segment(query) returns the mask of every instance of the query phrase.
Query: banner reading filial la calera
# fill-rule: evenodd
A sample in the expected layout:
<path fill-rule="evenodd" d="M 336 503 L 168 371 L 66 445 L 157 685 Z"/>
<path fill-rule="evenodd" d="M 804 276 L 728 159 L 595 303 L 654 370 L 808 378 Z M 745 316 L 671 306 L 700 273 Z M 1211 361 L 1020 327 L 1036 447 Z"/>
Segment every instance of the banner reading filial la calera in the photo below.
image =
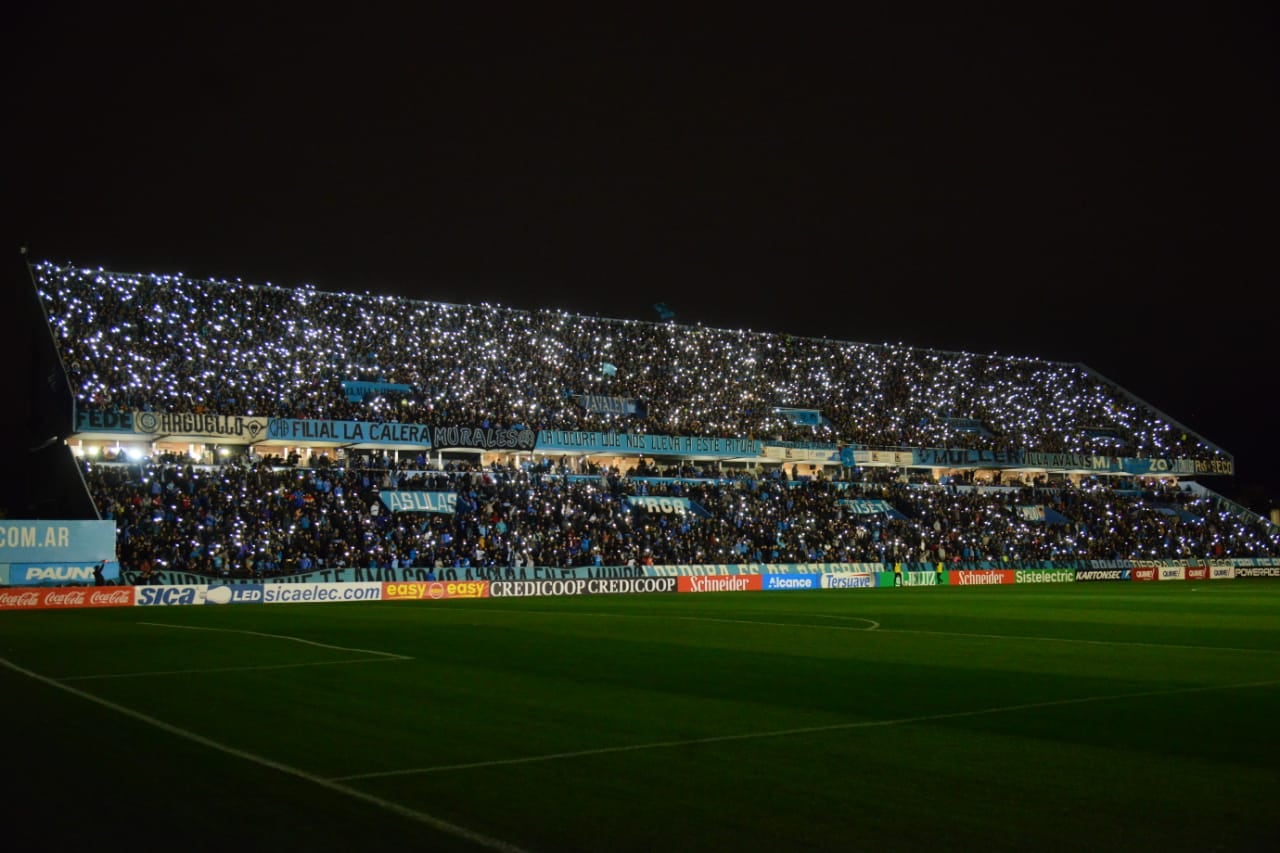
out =
<path fill-rule="evenodd" d="M 116 555 L 116 526 L 114 521 L 81 521 L 77 520 L 57 521 L 20 521 L 0 520 L 0 563 L 53 565 L 63 563 L 97 562 L 101 560 L 114 560 Z"/>

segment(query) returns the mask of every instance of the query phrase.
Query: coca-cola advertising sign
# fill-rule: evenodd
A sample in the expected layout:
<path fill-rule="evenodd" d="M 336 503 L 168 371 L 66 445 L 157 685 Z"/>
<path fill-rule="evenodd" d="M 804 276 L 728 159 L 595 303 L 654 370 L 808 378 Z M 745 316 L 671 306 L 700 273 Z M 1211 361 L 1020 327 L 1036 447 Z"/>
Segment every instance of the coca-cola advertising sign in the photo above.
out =
<path fill-rule="evenodd" d="M 0 610 L 24 610 L 132 606 L 134 597 L 133 587 L 95 588 L 64 588 L 26 588 L 0 589 Z"/>

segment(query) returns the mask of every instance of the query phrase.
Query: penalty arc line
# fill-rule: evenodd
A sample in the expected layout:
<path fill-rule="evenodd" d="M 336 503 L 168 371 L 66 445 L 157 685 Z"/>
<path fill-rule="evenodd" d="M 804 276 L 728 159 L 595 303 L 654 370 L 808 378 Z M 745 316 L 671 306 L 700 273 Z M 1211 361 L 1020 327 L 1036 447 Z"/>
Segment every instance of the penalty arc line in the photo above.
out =
<path fill-rule="evenodd" d="M 537 763 L 573 758 L 719 743 L 791 736 L 868 728 L 880 728 L 1079 704 L 1085 704 L 1113 700 L 1262 687 L 1280 685 L 1280 679 L 1255 682 L 1143 691 L 1061 699 L 901 718 L 852 722 L 757 732 L 752 732 L 597 748 L 512 758 L 365 773 L 331 777 L 331 781 L 342 782 Z"/>
<path fill-rule="evenodd" d="M 857 627 L 838 625 L 721 618 L 698 616 L 594 611 L 526 610 L 489 608 L 488 612 L 507 614 L 532 615 L 576 616 L 704 622 L 837 631 L 882 635 L 899 633 L 980 639 L 1068 643 L 1104 646 L 1186 650 L 1209 652 L 1280 654 L 1280 649 L 1211 646 L 1191 644 L 1159 643 L 1119 640 L 1102 640 L 1082 638 L 941 631 L 919 629 L 885 628 L 879 622 L 861 617 L 846 617 L 827 614 L 811 614 L 818 618 L 841 619 L 856 619 L 870 623 L 875 627 Z M 486 611 L 469 610 L 467 615 L 472 616 Z M 440 608 L 433 612 L 440 614 L 446 614 L 448 609 Z"/>
<path fill-rule="evenodd" d="M 228 745 L 87 692 L 27 669 L 0 656 L 0 665 L 27 677 L 168 733 L 214 750 L 316 785 L 377 807 L 385 811 L 408 819 L 488 849 L 508 853 L 527 853 L 524 848 L 450 822 L 438 817 L 348 786 L 336 779 L 328 779 L 254 753 Z"/>

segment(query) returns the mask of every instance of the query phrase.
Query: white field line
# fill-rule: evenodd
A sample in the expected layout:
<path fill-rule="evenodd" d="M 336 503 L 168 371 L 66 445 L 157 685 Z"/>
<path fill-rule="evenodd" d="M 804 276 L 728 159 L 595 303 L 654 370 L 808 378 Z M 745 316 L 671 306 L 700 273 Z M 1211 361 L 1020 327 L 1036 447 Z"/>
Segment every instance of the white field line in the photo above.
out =
<path fill-rule="evenodd" d="M 409 657 L 397 656 L 393 658 L 364 658 L 285 664 L 217 667 L 175 670 L 127 672 L 65 676 L 55 679 L 62 682 L 119 679 L 156 676 L 167 676 L 277 670 L 356 664 L 373 664 L 413 660 Z"/>
<path fill-rule="evenodd" d="M 1272 686 L 1280 684 L 1280 679 L 1233 684 L 1177 688 L 1100 695 L 1026 703 L 891 719 L 851 722 L 805 727 L 633 744 L 502 759 L 355 774 L 333 777 L 331 781 L 342 782 L 546 762 L 573 758 L 728 742 L 802 735 L 869 728 L 880 728 L 1046 708 L 1126 699 Z"/>
<path fill-rule="evenodd" d="M 250 665 L 157 671 L 149 671 L 63 676 L 58 681 L 80 681 L 155 676 L 163 676 L 286 669 L 335 665 L 362 664 L 412 660 L 412 657 L 381 651 L 347 647 L 317 642 L 297 637 L 246 630 L 146 622 L 140 622 L 136 624 L 152 627 L 241 634 L 295 642 L 316 647 L 375 656 L 376 659 L 362 658 L 269 665 Z"/>
<path fill-rule="evenodd" d="M 355 648 L 322 643 L 297 637 L 246 630 L 147 622 L 138 622 L 137 624 L 146 626 L 187 630 L 229 633 L 234 633 L 276 639 L 281 639 L 322 648 L 353 652 L 390 658 L 409 659 L 405 656 L 383 651 Z"/>
<path fill-rule="evenodd" d="M 470 842 L 485 848 L 506 853 L 527 853 L 524 849 L 515 845 L 450 822 L 425 812 L 364 792 L 335 780 L 318 776 L 301 769 L 223 743 L 105 699 L 24 668 L 0 656 L 0 665 L 32 679 L 153 727 L 168 734 L 180 737 L 208 748 L 316 785 L 366 803 L 385 811 L 427 826 L 435 830 Z"/>

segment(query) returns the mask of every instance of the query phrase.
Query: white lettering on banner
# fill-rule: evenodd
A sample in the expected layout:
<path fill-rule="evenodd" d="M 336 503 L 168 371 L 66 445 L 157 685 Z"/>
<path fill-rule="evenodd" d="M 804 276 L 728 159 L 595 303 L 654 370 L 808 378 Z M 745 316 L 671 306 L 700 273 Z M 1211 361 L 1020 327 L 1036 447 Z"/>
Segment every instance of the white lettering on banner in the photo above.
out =
<path fill-rule="evenodd" d="M 204 604 L 207 591 L 207 585 L 184 585 L 180 586 L 147 586 L 137 587 L 134 605 L 139 606 L 176 606 L 200 604 Z"/>
<path fill-rule="evenodd" d="M 313 603 L 328 602 L 377 601 L 382 599 L 382 584 L 374 582 L 347 582 L 343 583 L 281 584 L 269 584 L 264 587 L 262 602 L 267 603 Z"/>
<path fill-rule="evenodd" d="M 38 527 L 34 525 L 9 525 L 0 528 L 0 548 L 70 548 L 70 528 L 63 526 L 46 526 L 43 538 L 38 536 Z"/>
<path fill-rule="evenodd" d="M 26 570 L 26 577 L 29 582 L 54 580 L 52 581 L 92 581 L 94 577 L 93 569 L 89 567 L 65 566 L 51 566 L 47 567 L 31 567 Z"/>
<path fill-rule="evenodd" d="M 4 590 L 0 590 L 0 608 L 6 609 L 27 608 L 35 608 L 39 603 L 39 594 L 34 591 L 25 591 L 15 594 Z"/>
<path fill-rule="evenodd" d="M 111 590 L 96 590 L 91 593 L 88 603 L 93 606 L 121 606 L 133 604 L 134 598 L 134 591 L 132 587 L 124 587 Z"/>
<path fill-rule="evenodd" d="M 47 593 L 45 597 L 45 601 L 48 606 L 71 607 L 80 607 L 85 606 L 87 598 L 86 590 L 81 589 L 75 589 L 66 591 L 58 591 Z"/>
<path fill-rule="evenodd" d="M 871 574 L 861 573 L 833 573 L 822 576 L 822 584 L 825 588 L 836 589 L 870 588 L 874 586 L 874 579 Z"/>
<path fill-rule="evenodd" d="M 691 592 L 726 591 L 738 591 L 747 590 L 749 583 L 749 578 L 734 576 L 726 576 L 722 577 L 712 576 L 692 576 L 690 580 Z"/>

